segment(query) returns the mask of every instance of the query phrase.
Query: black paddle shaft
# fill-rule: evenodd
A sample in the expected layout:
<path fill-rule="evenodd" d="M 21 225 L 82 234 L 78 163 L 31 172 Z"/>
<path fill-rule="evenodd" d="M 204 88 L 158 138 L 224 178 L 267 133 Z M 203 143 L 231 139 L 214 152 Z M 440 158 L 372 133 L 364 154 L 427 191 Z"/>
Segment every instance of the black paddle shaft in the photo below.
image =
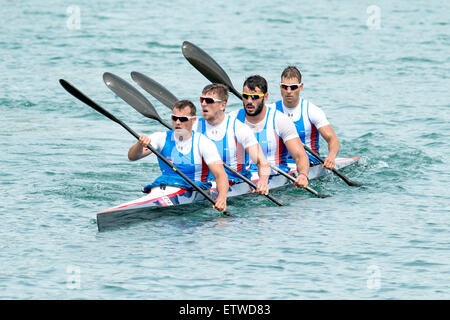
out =
<path fill-rule="evenodd" d="M 296 179 L 292 176 L 281 169 L 275 166 L 272 166 L 271 164 L 271 168 L 285 177 L 289 180 L 295 183 Z M 313 194 L 317 197 L 320 198 L 324 198 L 329 197 L 329 195 L 321 194 L 316 191 L 308 186 L 305 189 L 309 192 Z"/>
<path fill-rule="evenodd" d="M 359 183 L 351 180 L 344 176 L 341 172 L 334 168 L 332 169 L 328 169 L 330 170 L 347 183 L 347 185 L 351 186 L 355 186 L 360 187 L 363 185 Z M 324 164 L 324 160 L 315 152 L 310 148 L 308 146 L 304 145 L 305 150 L 311 154 L 323 164 Z"/>

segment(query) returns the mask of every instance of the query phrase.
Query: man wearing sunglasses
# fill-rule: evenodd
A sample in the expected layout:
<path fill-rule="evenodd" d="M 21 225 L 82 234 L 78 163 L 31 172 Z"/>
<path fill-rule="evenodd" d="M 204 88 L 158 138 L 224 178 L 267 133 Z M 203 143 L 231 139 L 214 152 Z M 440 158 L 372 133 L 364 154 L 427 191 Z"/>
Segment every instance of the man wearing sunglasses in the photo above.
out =
<path fill-rule="evenodd" d="M 193 103 L 187 100 L 181 100 L 174 105 L 172 117 L 173 130 L 165 132 L 158 132 L 154 133 L 149 136 L 141 135 L 138 141 L 129 149 L 128 158 L 133 161 L 140 159 L 150 154 L 152 152 L 146 147 L 150 144 L 167 159 L 172 162 L 177 169 L 182 172 L 203 189 L 209 189 L 212 185 L 207 180 L 210 171 L 216 180 L 218 196 L 214 207 L 222 212 L 226 211 L 226 199 L 229 186 L 226 172 L 225 172 L 221 158 L 214 143 L 204 135 L 192 130 L 193 125 L 196 119 L 196 109 Z M 171 168 L 158 158 L 159 164 L 162 174 L 151 184 L 143 188 L 144 192 L 154 186 L 165 185 L 174 185 L 186 189 L 192 189 L 192 186 L 188 183 Z"/>
<path fill-rule="evenodd" d="M 245 165 L 249 156 L 258 168 L 259 179 L 256 185 L 257 189 L 253 192 L 266 195 L 269 193 L 268 181 L 270 173 L 270 169 L 256 138 L 252 131 L 248 126 L 224 113 L 227 103 L 229 92 L 227 87 L 222 84 L 209 84 L 203 90 L 200 98 L 203 114 L 203 118 L 198 119 L 196 131 L 204 134 L 215 143 L 223 162 L 245 177 L 251 178 L 251 172 L 247 170 Z M 235 174 L 226 169 L 229 180 L 236 182 L 241 181 Z"/>
<path fill-rule="evenodd" d="M 281 82 L 280 86 L 282 99 L 273 104 L 268 106 L 275 108 L 289 116 L 296 126 L 300 138 L 304 144 L 312 149 L 315 153 L 319 154 L 319 140 L 320 134 L 327 141 L 329 151 L 328 155 L 324 160 L 323 168 L 333 169 L 335 165 L 335 159 L 338 153 L 340 144 L 334 130 L 328 121 L 324 112 L 318 107 L 301 97 L 300 94 L 303 88 L 302 77 L 300 71 L 294 66 L 288 66 L 283 72 L 281 76 Z M 310 163 L 315 164 L 321 163 L 314 156 L 308 154 Z"/>
<path fill-rule="evenodd" d="M 236 112 L 232 113 L 236 118 L 250 127 L 255 134 L 258 141 L 268 162 L 279 167 L 284 170 L 288 171 L 287 162 L 288 153 L 291 154 L 297 166 L 298 175 L 296 179 L 295 186 L 305 188 L 308 184 L 309 161 L 299 137 L 294 124 L 286 115 L 273 108 L 268 108 L 265 103 L 268 98 L 268 88 L 266 80 L 257 74 L 246 79 L 244 83 L 242 95 L 244 108 Z"/>

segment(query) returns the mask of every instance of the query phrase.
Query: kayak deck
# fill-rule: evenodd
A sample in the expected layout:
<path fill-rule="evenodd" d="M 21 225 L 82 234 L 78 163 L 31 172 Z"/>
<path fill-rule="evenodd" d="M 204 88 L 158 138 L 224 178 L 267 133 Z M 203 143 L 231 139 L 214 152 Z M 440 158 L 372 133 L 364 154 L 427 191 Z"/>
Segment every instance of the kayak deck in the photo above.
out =
<path fill-rule="evenodd" d="M 151 219 L 166 215 L 171 211 L 177 213 L 187 210 L 186 205 L 200 204 L 199 208 L 204 206 L 206 199 L 198 192 L 194 190 L 186 190 L 173 186 L 159 186 L 151 189 L 149 193 L 139 198 L 99 212 L 97 214 L 97 223 L 99 231 L 109 228 L 138 221 Z M 231 185 L 228 194 L 228 198 L 249 194 L 252 190 L 248 184 L 243 182 Z M 279 188 L 291 183 L 288 179 L 281 175 L 272 175 L 269 179 L 269 186 L 270 190 Z M 331 173 L 329 170 L 325 169 L 320 165 L 310 166 L 308 177 L 309 181 Z M 350 165 L 358 161 L 360 157 L 352 158 L 340 158 L 336 159 L 336 169 L 341 169 Z M 215 187 L 215 181 L 211 181 L 212 187 L 208 192 L 214 199 L 218 196 Z M 294 164 L 289 164 L 291 169 L 289 173 L 294 176 L 298 175 Z M 255 183 L 258 181 L 258 173 L 253 171 L 251 180 Z"/>

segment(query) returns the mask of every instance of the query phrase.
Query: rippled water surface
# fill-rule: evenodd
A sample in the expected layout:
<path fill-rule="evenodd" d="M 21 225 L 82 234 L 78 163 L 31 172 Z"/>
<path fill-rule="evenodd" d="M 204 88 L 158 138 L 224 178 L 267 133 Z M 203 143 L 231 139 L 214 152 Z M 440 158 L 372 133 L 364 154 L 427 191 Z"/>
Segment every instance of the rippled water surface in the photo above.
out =
<path fill-rule="evenodd" d="M 1 5 L 2 29 L 0 40 L 0 151 L 0 213 L 2 217 L 0 249 L 0 299 L 450 299 L 449 198 L 450 115 L 449 94 L 449 5 L 440 1 L 391 2 L 363 3 L 352 1 L 293 2 L 285 5 L 267 1 L 243 5 L 236 1 L 189 4 L 184 1 L 48 1 L 44 2 L 9 0 Z M 113 94 L 103 83 L 102 74 L 109 71 L 131 81 L 130 71 L 139 71 L 159 81 L 176 95 L 196 101 L 207 80 L 188 63 L 180 52 L 183 40 L 192 41 L 213 56 L 227 72 L 238 90 L 247 76 L 258 73 L 269 81 L 270 103 L 281 97 L 277 85 L 282 68 L 293 63 L 302 69 L 304 85 L 303 96 L 324 109 L 341 142 L 341 157 L 362 156 L 359 163 L 343 172 L 366 187 L 352 189 L 334 175 L 310 183 L 312 187 L 333 197 L 320 200 L 301 190 L 284 189 L 273 194 L 288 206 L 277 208 L 262 198 L 250 197 L 229 202 L 233 218 L 223 218 L 207 207 L 181 215 L 173 215 L 98 233 L 95 218 L 98 211 L 141 196 L 140 189 L 160 173 L 154 157 L 130 163 L 125 155 L 135 139 L 119 126 L 73 98 L 57 82 L 63 77 L 138 132 L 149 133 L 164 129 L 159 124 L 143 117 Z M 163 118 L 168 120 L 169 110 L 147 95 Z M 239 109 L 240 101 L 231 96 L 228 109 Z"/>

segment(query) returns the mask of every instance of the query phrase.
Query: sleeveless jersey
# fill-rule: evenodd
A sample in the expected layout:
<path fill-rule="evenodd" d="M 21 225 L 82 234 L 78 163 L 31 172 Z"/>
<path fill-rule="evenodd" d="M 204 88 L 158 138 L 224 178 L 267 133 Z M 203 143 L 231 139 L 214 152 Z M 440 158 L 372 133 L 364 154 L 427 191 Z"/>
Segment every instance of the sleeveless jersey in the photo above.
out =
<path fill-rule="evenodd" d="M 246 170 L 245 166 L 248 161 L 248 157 L 243 146 L 239 144 L 236 138 L 236 130 L 235 126 L 236 122 L 236 119 L 232 119 L 231 117 L 227 116 L 227 121 L 225 133 L 222 139 L 217 140 L 207 137 L 214 142 L 221 157 L 223 162 L 232 168 L 236 171 L 248 178 L 251 176 L 251 173 Z M 197 132 L 206 135 L 206 122 L 204 118 L 198 118 Z M 231 172 L 225 168 L 226 174 L 227 172 L 229 178 L 235 180 L 240 179 Z"/>
<path fill-rule="evenodd" d="M 183 154 L 177 150 L 174 138 L 174 130 L 168 130 L 166 134 L 165 144 L 160 152 L 164 157 L 174 164 L 175 167 L 203 189 L 211 188 L 211 184 L 207 180 L 209 169 L 207 165 L 200 154 L 199 145 L 201 134 L 193 131 L 191 149 L 188 154 Z M 179 186 L 185 189 L 190 189 L 194 188 L 170 167 L 158 158 L 160 168 L 162 175 L 156 179 L 153 183 L 144 187 L 144 192 L 154 186 L 167 185 Z"/>
<path fill-rule="evenodd" d="M 270 164 L 280 166 L 284 168 L 287 164 L 288 152 L 282 138 L 276 133 L 275 126 L 275 116 L 278 111 L 273 108 L 267 108 L 267 113 L 263 130 L 259 132 L 254 132 L 258 142 L 262 148 L 264 156 Z M 245 109 L 240 109 L 238 113 L 236 118 L 245 124 Z M 254 171 L 256 166 L 257 165 L 252 164 L 250 170 Z"/>
<path fill-rule="evenodd" d="M 293 121 L 296 127 L 298 133 L 301 140 L 305 145 L 310 147 L 313 151 L 319 154 L 319 139 L 320 135 L 318 130 L 310 120 L 308 110 L 309 112 L 309 101 L 302 98 L 300 98 L 301 115 L 299 120 Z M 276 110 L 284 113 L 283 105 L 282 104 L 282 100 L 276 101 Z M 313 156 L 308 153 L 307 154 L 311 163 L 319 163 L 319 161 Z M 293 160 L 289 154 L 289 163 Z"/>

